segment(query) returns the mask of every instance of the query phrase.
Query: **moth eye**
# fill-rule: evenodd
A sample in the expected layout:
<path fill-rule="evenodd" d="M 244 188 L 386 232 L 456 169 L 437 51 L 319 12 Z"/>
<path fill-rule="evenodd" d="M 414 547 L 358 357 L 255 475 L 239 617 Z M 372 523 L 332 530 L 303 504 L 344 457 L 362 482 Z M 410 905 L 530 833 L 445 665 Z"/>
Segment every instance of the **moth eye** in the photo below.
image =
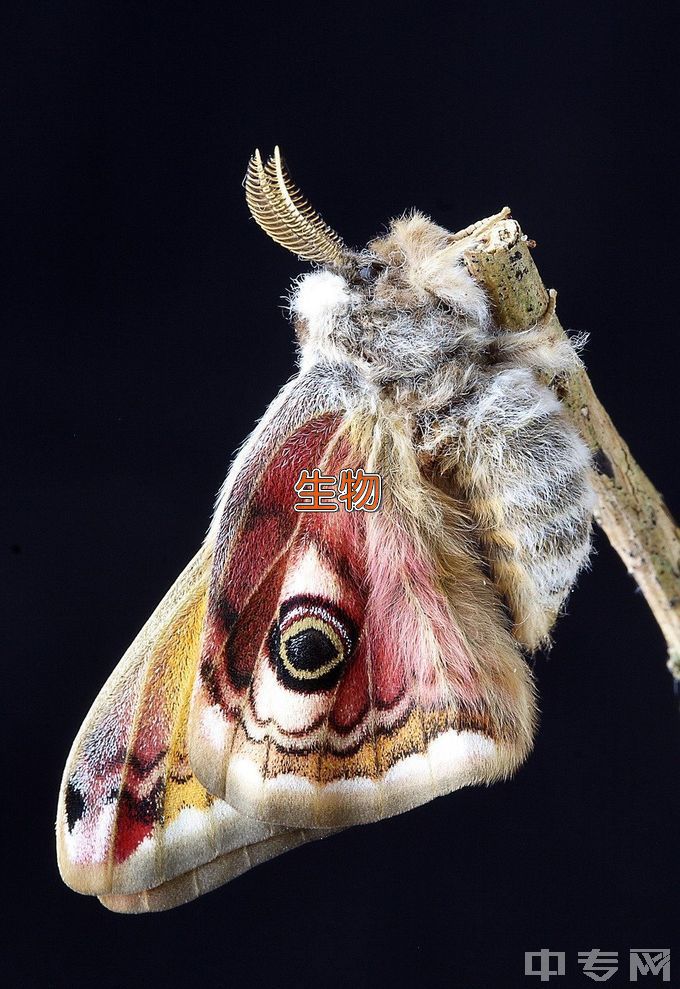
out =
<path fill-rule="evenodd" d="M 366 282 L 372 282 L 384 271 L 386 266 L 379 262 L 373 261 L 360 267 L 358 273 L 361 279 Z"/>
<path fill-rule="evenodd" d="M 330 689 L 337 684 L 351 654 L 356 636 L 352 621 L 334 605 L 321 599 L 299 597 L 290 599 L 282 605 L 278 620 L 272 628 L 269 638 L 270 660 L 275 667 L 278 679 L 289 689 L 304 692 L 311 692 Z"/>

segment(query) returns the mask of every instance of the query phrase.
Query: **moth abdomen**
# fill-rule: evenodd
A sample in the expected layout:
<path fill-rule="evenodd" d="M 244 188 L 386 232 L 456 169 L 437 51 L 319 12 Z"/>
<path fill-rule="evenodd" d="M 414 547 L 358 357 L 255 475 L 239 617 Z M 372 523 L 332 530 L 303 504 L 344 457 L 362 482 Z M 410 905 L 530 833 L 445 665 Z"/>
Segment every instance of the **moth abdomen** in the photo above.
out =
<path fill-rule="evenodd" d="M 523 392 L 498 389 L 499 381 L 493 382 L 493 405 L 482 394 L 478 400 L 484 416 L 472 416 L 459 427 L 464 454 L 456 468 L 473 517 L 477 521 L 480 546 L 489 563 L 492 575 L 510 611 L 517 639 L 530 650 L 547 641 L 548 634 L 577 576 L 589 557 L 593 496 L 588 476 L 590 461 L 588 449 L 568 421 L 557 399 L 526 370 L 522 376 Z M 518 380 L 515 373 L 508 378 L 508 385 Z"/>

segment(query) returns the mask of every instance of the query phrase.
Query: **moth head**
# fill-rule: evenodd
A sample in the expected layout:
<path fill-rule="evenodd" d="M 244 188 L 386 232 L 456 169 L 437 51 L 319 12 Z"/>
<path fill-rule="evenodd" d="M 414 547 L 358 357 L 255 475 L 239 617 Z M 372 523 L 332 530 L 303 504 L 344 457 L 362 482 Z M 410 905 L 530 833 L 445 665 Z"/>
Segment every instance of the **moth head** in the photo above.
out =
<path fill-rule="evenodd" d="M 376 379 L 388 380 L 427 372 L 435 362 L 470 338 L 485 337 L 489 318 L 488 301 L 463 264 L 463 254 L 471 242 L 456 237 L 416 210 L 391 222 L 386 233 L 374 239 L 362 250 L 352 251 L 310 205 L 292 181 L 277 149 L 265 165 L 257 150 L 249 163 L 245 184 L 247 203 L 256 222 L 278 243 L 305 259 L 316 263 L 317 269 L 301 276 L 292 287 L 290 307 L 304 360 L 312 361 L 320 356 L 355 361 Z"/>

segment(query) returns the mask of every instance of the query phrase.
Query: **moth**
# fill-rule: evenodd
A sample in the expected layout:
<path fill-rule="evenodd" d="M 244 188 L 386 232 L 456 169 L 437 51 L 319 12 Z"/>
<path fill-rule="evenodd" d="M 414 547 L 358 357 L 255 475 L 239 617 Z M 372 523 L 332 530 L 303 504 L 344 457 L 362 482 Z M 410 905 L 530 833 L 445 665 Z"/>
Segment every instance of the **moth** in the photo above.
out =
<path fill-rule="evenodd" d="M 507 332 L 495 324 L 488 299 L 463 262 L 476 232 L 453 235 L 419 212 L 407 213 L 359 252 L 350 250 L 303 198 L 276 151 L 265 165 L 256 151 L 244 182 L 249 211 L 269 237 L 315 266 L 295 281 L 288 300 L 299 351 L 299 371 L 275 398 L 231 465 L 204 545 L 160 603 L 103 688 L 73 745 L 63 777 L 56 824 L 59 868 L 66 884 L 121 913 L 163 910 L 191 900 L 279 853 L 347 826 L 378 821 L 460 788 L 509 777 L 529 754 L 536 722 L 534 689 L 525 654 L 548 642 L 551 628 L 588 554 L 593 506 L 588 452 L 547 382 L 567 374 L 579 364 L 578 347 L 549 333 L 542 323 L 524 332 Z M 341 478 L 378 477 L 382 493 L 374 508 L 300 506 L 301 478 Z"/>

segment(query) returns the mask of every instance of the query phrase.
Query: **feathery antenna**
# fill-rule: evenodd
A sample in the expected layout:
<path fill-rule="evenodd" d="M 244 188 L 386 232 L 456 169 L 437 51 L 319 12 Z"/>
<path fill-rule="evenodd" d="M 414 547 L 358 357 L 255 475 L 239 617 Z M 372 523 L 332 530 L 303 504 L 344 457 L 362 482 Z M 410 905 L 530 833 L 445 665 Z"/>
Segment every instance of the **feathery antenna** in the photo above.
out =
<path fill-rule="evenodd" d="M 253 217 L 261 228 L 276 242 L 305 260 L 339 266 L 350 260 L 351 254 L 338 234 L 329 227 L 302 194 L 293 182 L 283 162 L 277 145 L 272 156 L 264 166 L 260 153 L 257 149 L 249 163 L 244 183 L 247 203 Z"/>

